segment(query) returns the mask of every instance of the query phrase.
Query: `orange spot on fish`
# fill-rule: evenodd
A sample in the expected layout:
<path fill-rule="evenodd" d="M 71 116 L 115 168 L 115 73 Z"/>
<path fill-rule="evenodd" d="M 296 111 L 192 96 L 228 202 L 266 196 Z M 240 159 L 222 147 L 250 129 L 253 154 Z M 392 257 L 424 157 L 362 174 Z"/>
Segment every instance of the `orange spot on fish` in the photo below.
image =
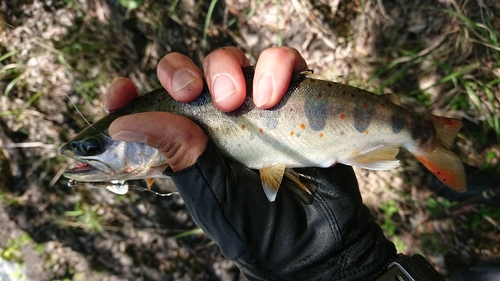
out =
<path fill-rule="evenodd" d="M 290 133 L 290 136 L 293 136 L 294 134 L 294 132 L 292 130 Z"/>
<path fill-rule="evenodd" d="M 300 125 L 301 129 L 306 129 L 306 125 L 303 123 Z"/>
<path fill-rule="evenodd" d="M 368 108 L 368 104 L 366 103 L 364 103 L 363 106 L 364 109 Z"/>
<path fill-rule="evenodd" d="M 365 134 L 369 134 L 369 130 L 367 130 L 366 129 Z"/>
<path fill-rule="evenodd" d="M 322 95 L 320 94 L 318 94 L 317 98 L 318 100 L 322 98 Z"/>
<path fill-rule="evenodd" d="M 345 119 L 345 115 L 343 114 L 341 114 L 340 117 L 341 120 L 344 120 Z"/>
<path fill-rule="evenodd" d="M 259 133 L 263 134 L 261 133 L 263 133 L 263 129 L 261 128 L 259 128 Z"/>
<path fill-rule="evenodd" d="M 243 125 L 241 125 L 241 129 L 244 130 L 245 128 L 245 126 Z"/>
<path fill-rule="evenodd" d="M 319 136 L 321 138 L 325 135 L 322 133 L 320 133 Z"/>

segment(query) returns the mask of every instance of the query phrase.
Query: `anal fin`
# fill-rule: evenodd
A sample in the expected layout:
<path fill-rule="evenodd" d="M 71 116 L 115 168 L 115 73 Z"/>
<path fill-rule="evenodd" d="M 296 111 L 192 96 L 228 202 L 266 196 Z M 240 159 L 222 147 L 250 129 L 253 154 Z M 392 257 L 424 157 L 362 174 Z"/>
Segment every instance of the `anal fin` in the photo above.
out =
<path fill-rule="evenodd" d="M 399 147 L 383 145 L 380 145 L 368 148 L 367 148 L 357 153 L 346 159 L 339 161 L 341 163 L 362 168 L 373 170 L 388 170 L 393 169 L 399 166 L 399 161 L 395 158 L 399 151 Z"/>
<path fill-rule="evenodd" d="M 259 170 L 260 172 L 261 181 L 265 195 L 270 202 L 274 202 L 285 172 L 286 164 L 279 164 L 271 166 L 262 168 Z"/>

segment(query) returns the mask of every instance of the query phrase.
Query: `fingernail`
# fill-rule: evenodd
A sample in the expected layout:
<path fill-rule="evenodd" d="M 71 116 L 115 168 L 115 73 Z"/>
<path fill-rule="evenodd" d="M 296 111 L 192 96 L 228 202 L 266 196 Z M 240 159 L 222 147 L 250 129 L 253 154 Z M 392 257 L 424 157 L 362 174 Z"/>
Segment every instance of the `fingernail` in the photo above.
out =
<path fill-rule="evenodd" d="M 214 81 L 213 84 L 213 91 L 214 101 L 216 102 L 220 102 L 225 100 L 229 97 L 236 92 L 236 87 L 233 81 L 228 75 L 222 74 L 223 75 L 216 76 Z"/>
<path fill-rule="evenodd" d="M 195 80 L 195 77 L 189 72 L 185 70 L 180 70 L 176 72 L 175 72 L 172 78 L 172 87 L 175 92 L 177 92 L 183 89 L 188 85 Z"/>
<path fill-rule="evenodd" d="M 146 143 L 147 142 L 147 138 L 143 135 L 139 133 L 131 131 L 120 131 L 115 134 L 111 136 L 114 140 L 130 142 Z"/>
<path fill-rule="evenodd" d="M 272 79 L 270 75 L 268 74 L 263 74 L 259 79 L 257 82 L 257 85 L 253 92 L 254 92 L 254 102 L 257 107 L 261 107 L 266 105 L 266 104 L 270 102 L 272 96 L 273 88 Z"/>

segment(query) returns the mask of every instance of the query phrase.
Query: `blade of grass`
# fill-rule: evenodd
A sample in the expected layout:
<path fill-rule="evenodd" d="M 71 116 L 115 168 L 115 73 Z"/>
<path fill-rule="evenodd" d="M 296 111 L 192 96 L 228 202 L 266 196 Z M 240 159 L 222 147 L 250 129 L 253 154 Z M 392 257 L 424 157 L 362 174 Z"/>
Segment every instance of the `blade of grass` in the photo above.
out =
<path fill-rule="evenodd" d="M 22 73 L 21 75 L 19 75 L 15 78 L 9 82 L 9 83 L 6 87 L 4 91 L 4 96 L 7 96 L 10 91 L 15 85 L 22 77 Z"/>
<path fill-rule="evenodd" d="M 18 53 L 18 51 L 12 51 L 10 52 L 9 52 L 5 54 L 0 57 L 0 62 Z"/>
<path fill-rule="evenodd" d="M 277 35 L 277 46 L 282 46 L 282 41 L 280 23 L 280 18 L 279 14 L 280 10 L 280 2 L 279 0 L 275 0 L 276 17 Z"/>
<path fill-rule="evenodd" d="M 178 239 L 189 236 L 194 235 L 199 235 L 204 233 L 202 229 L 201 228 L 197 228 L 195 229 L 183 232 L 172 237 L 174 239 Z"/>
<path fill-rule="evenodd" d="M 205 20 L 204 31 L 203 33 L 202 46 L 205 50 L 207 46 L 207 41 L 208 31 L 210 23 L 215 6 L 217 2 L 217 0 L 212 0 L 210 4 L 207 12 L 207 16 Z"/>

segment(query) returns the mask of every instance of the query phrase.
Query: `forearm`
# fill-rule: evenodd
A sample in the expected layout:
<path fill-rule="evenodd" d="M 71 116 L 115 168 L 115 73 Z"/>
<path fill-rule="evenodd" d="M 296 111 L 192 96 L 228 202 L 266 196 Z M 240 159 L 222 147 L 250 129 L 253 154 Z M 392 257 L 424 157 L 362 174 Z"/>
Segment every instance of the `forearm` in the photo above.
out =
<path fill-rule="evenodd" d="M 365 275 L 369 279 L 382 272 L 395 254 L 395 249 L 392 243 L 386 240 L 380 228 L 370 219 L 368 209 L 362 205 L 352 168 L 340 165 L 333 169 L 298 169 L 297 171 L 308 176 L 301 181 L 312 191 L 313 202 L 309 205 L 304 203 L 295 186 L 287 184 L 279 191 L 276 201 L 272 203 L 267 201 L 262 189 L 258 172 L 226 160 L 211 142 L 193 166 L 176 173 L 169 173 L 177 187 L 195 221 L 220 247 L 225 256 L 235 261 L 245 275 L 253 280 L 259 278 L 268 280 L 297 279 L 362 280 Z M 351 207 L 360 204 L 360 209 Z M 357 191 L 352 195 L 354 187 Z"/>

